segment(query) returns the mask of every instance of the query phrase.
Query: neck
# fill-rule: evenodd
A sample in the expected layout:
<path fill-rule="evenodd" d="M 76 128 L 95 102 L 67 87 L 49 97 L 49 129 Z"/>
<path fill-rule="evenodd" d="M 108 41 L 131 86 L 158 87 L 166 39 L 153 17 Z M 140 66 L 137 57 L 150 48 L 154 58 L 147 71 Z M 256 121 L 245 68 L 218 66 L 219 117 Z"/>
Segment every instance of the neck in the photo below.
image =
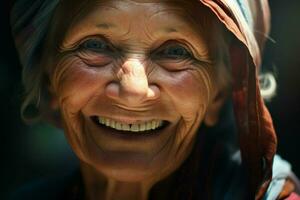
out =
<path fill-rule="evenodd" d="M 147 200 L 149 195 L 150 190 L 153 184 L 142 182 L 125 182 L 112 179 L 106 177 L 102 174 L 85 163 L 81 163 L 81 171 L 85 188 L 85 199 L 88 200 Z"/>
<path fill-rule="evenodd" d="M 139 183 L 130 183 L 115 181 L 110 181 L 106 190 L 106 199 L 109 200 L 118 200 L 122 199 L 123 200 L 147 200 L 148 196 L 149 190 L 145 190 L 141 184 Z"/>

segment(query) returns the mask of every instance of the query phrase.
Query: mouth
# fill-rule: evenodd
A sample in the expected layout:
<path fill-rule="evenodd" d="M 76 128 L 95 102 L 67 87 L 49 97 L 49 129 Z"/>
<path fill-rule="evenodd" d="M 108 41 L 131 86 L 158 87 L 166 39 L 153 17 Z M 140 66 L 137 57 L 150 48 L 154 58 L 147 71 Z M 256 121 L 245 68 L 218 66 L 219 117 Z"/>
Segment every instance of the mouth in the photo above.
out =
<path fill-rule="evenodd" d="M 134 117 L 129 115 L 125 116 L 118 115 L 114 117 L 93 116 L 88 117 L 85 128 L 86 131 L 84 135 L 86 143 L 87 151 L 94 158 L 98 160 L 101 165 L 106 166 L 103 168 L 109 167 L 111 173 L 110 167 L 117 170 L 134 170 L 132 169 L 140 170 L 138 173 L 146 171 L 152 166 L 154 162 L 161 162 L 157 160 L 165 159 L 167 153 L 171 147 L 173 141 L 172 139 L 175 134 L 173 130 L 174 128 L 173 122 L 153 117 Z"/>
<path fill-rule="evenodd" d="M 103 128 L 106 128 L 117 131 L 122 134 L 130 133 L 135 134 L 148 134 L 156 132 L 166 127 L 169 123 L 168 121 L 155 119 L 143 121 L 138 121 L 127 123 L 129 122 L 124 122 L 105 117 L 93 116 L 92 121 L 99 126 Z"/>

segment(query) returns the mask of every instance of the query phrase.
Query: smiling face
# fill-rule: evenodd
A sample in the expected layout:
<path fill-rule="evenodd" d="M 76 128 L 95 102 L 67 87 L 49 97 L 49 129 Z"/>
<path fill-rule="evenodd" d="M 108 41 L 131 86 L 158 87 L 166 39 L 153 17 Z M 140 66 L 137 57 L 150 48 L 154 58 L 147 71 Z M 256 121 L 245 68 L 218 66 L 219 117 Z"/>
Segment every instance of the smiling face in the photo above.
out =
<path fill-rule="evenodd" d="M 123 1 L 117 0 L 84 2 L 64 0 L 57 11 L 48 39 L 47 51 L 44 51 L 43 62 L 46 66 L 49 79 L 49 87 L 53 96 L 52 105 L 61 111 L 66 137 L 79 159 L 107 177 L 123 181 L 158 180 L 175 171 L 189 154 L 193 146 L 197 130 L 203 121 L 212 124 L 221 104 L 219 92 L 218 68 L 211 64 L 214 58 L 209 41 L 213 31 L 212 20 L 207 17 L 208 12 L 196 1 L 187 2 L 183 1 Z"/>

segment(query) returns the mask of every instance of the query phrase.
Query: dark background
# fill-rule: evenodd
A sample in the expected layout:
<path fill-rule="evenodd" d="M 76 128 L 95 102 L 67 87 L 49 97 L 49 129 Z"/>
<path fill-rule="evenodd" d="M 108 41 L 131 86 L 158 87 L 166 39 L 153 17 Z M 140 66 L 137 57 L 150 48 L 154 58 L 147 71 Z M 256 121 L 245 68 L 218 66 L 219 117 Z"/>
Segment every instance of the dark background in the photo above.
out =
<path fill-rule="evenodd" d="M 0 172 L 1 182 L 0 199 L 3 199 L 9 192 L 28 180 L 34 179 L 44 176 L 49 176 L 54 173 L 65 171 L 76 162 L 74 156 L 68 147 L 61 131 L 55 129 L 45 124 L 37 124 L 33 126 L 24 125 L 21 120 L 19 111 L 22 94 L 20 79 L 21 75 L 21 69 L 11 37 L 8 16 L 9 5 L 5 1 L 1 1 L 0 20 L 0 45 L 0 122 L 1 144 L 0 148 L 1 164 Z M 279 0 L 272 0 L 270 3 L 272 14 L 272 26 L 271 37 L 275 42 L 270 41 L 267 43 L 263 65 L 265 69 L 272 70 L 277 79 L 278 85 L 277 95 L 272 101 L 267 103 L 273 118 L 279 141 L 278 150 L 279 154 L 286 159 L 292 164 L 294 172 L 300 176 L 300 161 L 299 157 L 300 137 L 299 129 L 300 123 L 300 57 L 300 0 L 294 0 L 283 1 Z"/>

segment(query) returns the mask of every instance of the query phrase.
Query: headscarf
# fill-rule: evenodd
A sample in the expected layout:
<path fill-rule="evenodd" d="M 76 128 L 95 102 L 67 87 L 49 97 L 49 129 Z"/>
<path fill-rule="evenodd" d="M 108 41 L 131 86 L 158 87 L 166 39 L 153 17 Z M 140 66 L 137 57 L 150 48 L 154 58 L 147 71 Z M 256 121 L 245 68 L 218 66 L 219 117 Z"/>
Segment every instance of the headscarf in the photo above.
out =
<path fill-rule="evenodd" d="M 267 0 L 221 0 L 217 1 L 209 0 L 201 0 L 201 2 L 210 8 L 216 15 L 235 36 L 240 41 L 231 45 L 230 49 L 233 84 L 233 100 L 236 123 L 239 135 L 239 141 L 243 163 L 246 170 L 249 187 L 249 199 L 262 199 L 269 185 L 272 178 L 272 171 L 273 159 L 276 152 L 277 140 L 271 117 L 265 105 L 260 93 L 258 75 L 258 71 L 261 64 L 261 53 L 270 28 L 270 13 Z"/>
<path fill-rule="evenodd" d="M 267 0 L 198 0 L 209 8 L 236 38 L 230 46 L 231 63 L 233 82 L 233 101 L 235 117 L 238 131 L 241 154 L 248 181 L 248 195 L 249 199 L 262 199 L 270 183 L 272 176 L 272 168 L 273 160 L 276 150 L 277 142 L 275 133 L 270 115 L 261 96 L 259 86 L 258 73 L 261 62 L 263 47 L 270 28 L 270 14 Z M 30 72 L 36 62 L 35 57 L 44 39 L 51 16 L 60 0 L 17 0 L 12 11 L 11 21 L 13 34 L 15 38 L 15 42 L 19 53 L 24 72 Z"/>

